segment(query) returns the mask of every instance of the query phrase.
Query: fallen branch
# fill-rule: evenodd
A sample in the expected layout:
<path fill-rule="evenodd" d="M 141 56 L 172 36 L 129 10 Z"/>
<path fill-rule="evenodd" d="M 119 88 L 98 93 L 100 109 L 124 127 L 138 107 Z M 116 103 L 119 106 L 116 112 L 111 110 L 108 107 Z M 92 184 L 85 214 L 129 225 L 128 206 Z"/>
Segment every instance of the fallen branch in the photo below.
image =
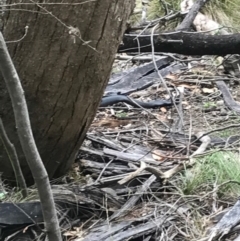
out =
<path fill-rule="evenodd" d="M 195 2 L 191 8 L 187 15 L 182 22 L 176 29 L 178 31 L 189 30 L 191 25 L 193 22 L 199 11 L 204 5 L 208 0 L 199 0 Z"/>
<path fill-rule="evenodd" d="M 229 54 L 240 54 L 240 34 L 220 35 L 207 35 L 202 33 L 182 32 L 173 32 L 169 33 L 165 33 L 157 34 L 153 36 L 154 48 L 155 52 L 163 52 L 183 54 L 192 55 L 216 55 L 223 56 Z M 123 44 L 119 46 L 118 52 L 121 53 L 125 52 L 148 53 L 152 51 L 151 40 L 151 35 L 142 35 L 137 37 L 137 35 L 125 35 L 123 39 Z"/>
<path fill-rule="evenodd" d="M 10 161 L 12 165 L 17 183 L 18 184 L 22 194 L 23 198 L 27 197 L 28 193 L 26 183 L 22 172 L 18 158 L 15 147 L 14 146 L 10 141 L 4 128 L 3 123 L 1 117 L 0 120 L 0 137 L 4 147 L 8 155 Z"/>

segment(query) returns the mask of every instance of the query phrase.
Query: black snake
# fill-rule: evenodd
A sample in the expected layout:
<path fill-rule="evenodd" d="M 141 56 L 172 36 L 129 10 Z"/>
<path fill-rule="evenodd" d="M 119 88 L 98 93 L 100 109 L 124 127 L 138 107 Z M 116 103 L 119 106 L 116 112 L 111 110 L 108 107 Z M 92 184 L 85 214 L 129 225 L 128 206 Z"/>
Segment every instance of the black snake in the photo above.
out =
<path fill-rule="evenodd" d="M 173 103 L 170 98 L 170 100 L 164 100 L 160 99 L 153 101 L 148 102 L 144 102 L 132 99 L 127 96 L 123 95 L 112 95 L 104 97 L 103 97 L 99 107 L 106 107 L 117 103 L 122 102 L 126 103 L 134 107 L 139 108 L 141 107 L 146 108 L 157 108 L 165 106 L 172 106 L 173 104 Z"/>
<path fill-rule="evenodd" d="M 100 104 L 100 107 L 106 107 L 117 103 L 122 102 L 132 105 L 132 106 L 137 108 L 141 107 L 146 108 L 157 108 L 165 106 L 170 106 L 174 105 L 171 99 L 167 100 L 160 99 L 153 101 L 148 102 L 144 102 L 132 99 L 127 96 L 123 95 L 119 95 L 115 94 L 117 95 L 112 95 L 104 97 L 103 96 L 102 100 Z M 234 111 L 238 114 L 240 115 L 240 106 L 233 98 L 227 86 L 224 81 L 220 80 L 217 80 L 216 83 L 217 86 L 221 92 L 225 103 L 227 107 Z"/>

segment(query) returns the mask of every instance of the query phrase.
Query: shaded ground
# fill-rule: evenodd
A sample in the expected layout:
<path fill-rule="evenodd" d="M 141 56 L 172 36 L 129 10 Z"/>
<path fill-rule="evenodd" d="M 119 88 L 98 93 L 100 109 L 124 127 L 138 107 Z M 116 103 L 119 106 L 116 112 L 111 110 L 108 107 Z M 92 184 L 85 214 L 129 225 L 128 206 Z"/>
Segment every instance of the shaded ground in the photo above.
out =
<path fill-rule="evenodd" d="M 184 88 L 184 95 L 182 103 L 183 113 L 182 112 L 183 126 L 177 123 L 179 120 L 179 116 L 175 108 L 168 109 L 164 108 L 152 110 L 135 109 L 125 104 L 107 108 L 100 108 L 93 125 L 95 131 L 102 130 L 100 125 L 104 125 L 105 132 L 108 126 L 110 132 L 115 126 L 115 129 L 126 129 L 130 126 L 124 127 L 127 124 L 134 126 L 132 121 L 121 121 L 124 120 L 136 120 L 144 122 L 140 125 L 146 124 L 151 128 L 167 128 L 159 122 L 162 121 L 165 123 L 174 131 L 180 128 L 183 132 L 195 134 L 200 131 L 206 132 L 239 122 L 239 116 L 227 108 L 222 97 L 221 93 L 215 85 L 216 80 L 223 78 L 227 84 L 235 100 L 240 99 L 240 94 L 239 79 L 229 75 L 224 74 L 222 67 L 217 67 L 212 64 L 201 66 L 200 62 L 193 61 L 196 66 L 186 71 L 181 71 L 180 73 L 168 75 L 165 79 L 171 92 L 176 96 L 176 92 L 174 88 Z M 161 98 L 165 99 L 169 98 L 169 94 L 163 88 L 159 79 L 159 83 L 142 91 L 136 92 L 130 95 L 132 97 L 139 100 L 147 101 Z M 240 128 L 231 128 L 230 130 L 223 131 L 218 135 L 227 137 L 236 132 Z M 211 63 L 212 61 L 207 61 Z M 111 125 L 116 125 L 112 127 Z"/>
<path fill-rule="evenodd" d="M 153 109 L 134 108 L 126 104 L 119 103 L 109 107 L 100 108 L 81 148 L 78 159 L 69 174 L 60 180 L 55 180 L 52 187 L 54 195 L 59 211 L 59 217 L 65 240 L 86 241 L 113 241 L 132 240 L 136 241 L 175 240 L 220 240 L 218 235 L 211 239 L 213 229 L 222 217 L 236 202 L 240 192 L 239 133 L 240 126 L 238 115 L 226 107 L 221 94 L 215 84 L 216 80 L 224 78 L 230 89 L 236 101 L 240 98 L 240 91 L 237 78 L 224 74 L 221 66 L 217 68 L 213 58 L 188 61 L 188 68 L 167 75 L 165 80 L 171 93 L 179 99 L 179 91 L 184 88 L 183 97 L 177 107 L 164 107 Z M 23 225 L 13 234 L 12 229 L 7 231 L 8 241 L 19 240 L 22 235 L 24 240 L 45 240 L 41 225 L 29 225 Z M 154 85 L 146 89 L 130 94 L 132 98 L 144 101 L 169 98 L 169 93 L 158 80 Z M 211 143 L 197 157 L 196 152 L 200 150 L 201 141 L 197 139 L 198 132 L 205 133 L 217 129 L 221 130 L 210 133 Z M 113 69 L 120 71 L 139 65 L 130 61 L 117 61 Z M 222 240 L 234 240 L 240 233 L 238 225 L 228 234 L 223 236 Z M 34 187 L 28 199 L 23 201 L 37 200 L 37 195 Z M 19 197 L 17 196 L 10 198 L 16 207 Z M 36 212 L 40 210 L 38 201 L 33 204 L 36 208 Z"/>
<path fill-rule="evenodd" d="M 98 180 L 124 173 L 131 173 L 138 170 L 141 158 L 136 161 L 129 159 L 119 158 L 119 154 L 106 151 L 107 147 L 116 149 L 106 144 L 107 140 L 119 147 L 118 151 L 131 153 L 132 157 L 137 154 L 142 154 L 143 160 L 148 156 L 151 160 L 146 164 L 157 168 L 164 172 L 171 170 L 185 163 L 184 157 L 198 149 L 198 145 L 190 145 L 189 138 L 177 137 L 165 138 L 166 133 L 182 133 L 193 135 L 202 132 L 210 131 L 239 123 L 239 116 L 228 109 L 224 103 L 221 93 L 215 85 L 215 81 L 220 78 L 225 78 L 236 101 L 240 96 L 240 92 L 237 79 L 223 73 L 223 69 L 215 67 L 211 58 L 202 67 L 200 61 L 193 63 L 197 66 L 185 71 L 169 75 L 165 78 L 172 93 L 176 93 L 175 87 L 184 87 L 184 94 L 182 102 L 183 127 L 179 120 L 179 116 L 175 108 L 168 109 L 164 108 L 153 110 L 136 109 L 123 104 L 118 104 L 113 107 L 100 109 L 88 134 L 87 148 L 102 150 L 102 161 L 97 157 L 97 162 L 105 163 L 105 169 L 96 171 L 97 167 L 90 167 L 85 163 L 80 162 L 83 172 L 87 171 L 94 178 Z M 183 168 L 173 176 L 163 182 L 155 181 L 143 192 L 135 204 L 129 206 L 130 210 L 125 211 L 123 216 L 119 214 L 118 221 L 139 219 L 143 222 L 142 217 L 148 214 L 147 220 L 155 220 L 155 228 L 148 230 L 149 235 L 137 234 L 125 237 L 131 240 L 165 240 L 199 240 L 207 236 L 207 230 L 220 220 L 222 210 L 226 211 L 228 207 L 234 204 L 239 193 L 238 183 L 232 184 L 230 193 L 227 188 L 225 193 L 220 187 L 217 174 L 212 174 L 197 185 L 194 176 L 198 177 L 199 171 L 204 165 L 208 166 L 208 160 L 212 161 L 210 154 L 201 160 L 195 167 L 187 167 L 186 172 Z M 132 194 L 145 183 L 151 173 L 144 171 L 145 175 L 136 176 L 120 187 L 117 183 L 108 185 L 112 190 L 116 191 L 117 196 L 131 203 Z M 239 133 L 239 126 L 211 133 L 212 136 L 222 140 L 221 149 L 228 150 L 238 159 L 238 139 L 234 144 L 230 145 L 226 142 L 228 138 Z M 145 101 L 170 97 L 159 83 L 143 91 L 134 93 L 130 97 L 139 98 Z M 219 153 L 219 147 L 213 145 L 211 151 Z M 124 188 L 129 188 L 130 193 L 123 192 Z M 161 123 L 163 122 L 171 128 L 168 132 L 166 126 Z M 224 163 L 233 157 L 225 157 Z M 234 240 L 233 235 L 231 238 L 222 240 Z M 151 163 L 152 159 L 159 163 Z M 150 224 L 145 220 L 146 227 Z M 215 164 L 209 167 L 214 169 Z M 136 228 L 140 224 L 135 223 Z M 212 172 L 217 173 L 217 169 Z M 159 218 L 164 221 L 159 222 Z M 219 158 L 223 158 L 220 154 Z"/>

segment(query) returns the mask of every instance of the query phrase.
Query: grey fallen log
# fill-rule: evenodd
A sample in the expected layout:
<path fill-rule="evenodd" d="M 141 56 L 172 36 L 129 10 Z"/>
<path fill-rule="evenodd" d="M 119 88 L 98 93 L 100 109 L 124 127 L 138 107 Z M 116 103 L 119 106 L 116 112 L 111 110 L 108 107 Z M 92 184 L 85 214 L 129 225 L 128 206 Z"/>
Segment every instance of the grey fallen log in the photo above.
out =
<path fill-rule="evenodd" d="M 114 156 L 118 159 L 127 162 L 131 162 L 140 163 L 140 161 L 147 162 L 145 163 L 159 165 L 159 162 L 158 162 L 152 158 L 147 156 L 143 154 L 126 153 L 113 150 L 107 148 L 103 148 L 105 149 L 103 150 L 106 155 Z"/>
<path fill-rule="evenodd" d="M 158 74 L 155 69 L 153 62 L 151 62 L 140 66 L 136 68 L 137 67 L 130 68 L 130 70 L 124 71 L 118 74 L 113 74 L 109 81 L 103 96 L 110 96 L 108 95 L 118 94 L 127 95 L 137 91 L 145 89 L 154 84 L 160 81 Z M 160 74 L 164 77 L 169 74 L 181 69 L 186 65 L 180 64 L 173 63 L 172 65 L 173 59 L 167 56 L 168 57 L 162 57 L 156 60 L 156 63 L 159 70 Z"/>
<path fill-rule="evenodd" d="M 168 218 L 160 217 L 156 219 L 150 217 L 149 220 L 151 221 L 145 222 L 141 221 L 137 220 L 129 221 L 123 221 L 120 223 L 115 224 L 115 223 L 101 225 L 96 228 L 92 229 L 89 233 L 82 241 L 121 241 L 133 239 L 147 235 L 155 232 L 157 229 L 166 228 L 170 225 L 169 221 L 173 218 Z M 138 222 L 136 221 L 140 221 L 139 222 L 139 224 L 135 224 Z M 135 223 L 134 225 L 133 227 L 133 223 Z"/>
<path fill-rule="evenodd" d="M 157 178 L 153 175 L 149 177 L 142 186 L 138 188 L 134 195 L 122 206 L 122 208 L 113 213 L 113 214 L 109 219 L 109 221 L 111 221 L 117 218 L 121 217 L 131 211 L 137 202 L 142 196 L 149 188 L 151 185 L 156 179 Z"/>
<path fill-rule="evenodd" d="M 238 200 L 234 206 L 228 211 L 216 225 L 216 226 L 211 229 L 209 233 L 210 233 L 209 236 L 211 238 L 207 239 L 210 241 L 214 240 L 218 240 L 218 237 L 228 234 L 233 227 L 240 223 L 240 200 Z"/>

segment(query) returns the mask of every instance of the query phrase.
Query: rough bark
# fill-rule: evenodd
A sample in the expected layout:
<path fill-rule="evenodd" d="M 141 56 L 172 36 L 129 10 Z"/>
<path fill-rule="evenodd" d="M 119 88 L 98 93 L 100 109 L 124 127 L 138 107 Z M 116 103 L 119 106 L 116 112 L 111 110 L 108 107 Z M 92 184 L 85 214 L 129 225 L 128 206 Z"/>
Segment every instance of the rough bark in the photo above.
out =
<path fill-rule="evenodd" d="M 154 40 L 154 48 L 155 52 L 163 52 L 183 54 L 190 55 L 218 55 L 223 56 L 229 54 L 240 54 L 240 34 L 222 35 L 206 35 L 201 33 L 179 32 L 172 33 L 165 33 L 153 36 Z M 148 52 L 152 52 L 151 41 L 151 36 L 149 35 L 142 36 L 132 35 L 125 35 L 123 39 L 123 44 L 119 46 L 118 53 L 127 52 L 135 52 L 139 53 L 139 47 L 141 53 Z"/>
<path fill-rule="evenodd" d="M 12 58 L 18 72 L 24 88 L 34 135 L 40 154 L 50 177 L 63 175 L 73 162 L 87 130 L 93 119 L 109 77 L 115 53 L 120 42 L 126 26 L 126 22 L 134 6 L 134 0 L 123 1 L 119 0 L 105 0 L 89 1 L 69 0 L 62 4 L 46 4 L 54 1 L 39 1 L 39 4 L 21 4 L 12 6 L 6 11 L 3 32 L 6 41 L 21 39 L 24 34 L 25 27 L 29 26 L 27 34 L 21 41 L 7 43 Z M 10 100 L 2 77 L 0 83 L 0 97 L 1 101 L 0 114 L 6 126 L 6 130 L 15 145 L 25 177 L 30 179 L 30 173 L 18 140 Z M 5 178 L 13 178 L 13 170 L 2 147 L 0 147 L 0 170 Z M 69 35 L 70 26 L 78 28 L 81 32 L 75 31 L 77 38 Z M 85 41 L 88 41 L 88 45 L 84 44 L 79 37 Z M 9 5 L 15 1 L 8 1 Z"/>

